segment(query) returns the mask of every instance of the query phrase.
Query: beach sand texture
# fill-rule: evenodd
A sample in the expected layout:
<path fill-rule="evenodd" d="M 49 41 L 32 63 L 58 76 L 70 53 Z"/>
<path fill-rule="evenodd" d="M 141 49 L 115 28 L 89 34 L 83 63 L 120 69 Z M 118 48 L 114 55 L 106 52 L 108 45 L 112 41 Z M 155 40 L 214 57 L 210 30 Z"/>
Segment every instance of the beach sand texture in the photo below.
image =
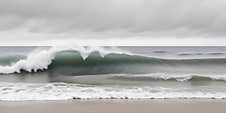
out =
<path fill-rule="evenodd" d="M 69 101 L 71 102 L 66 101 L 60 102 L 62 101 L 46 102 L 36 102 L 32 101 L 28 102 L 1 102 L 0 107 L 0 113 L 225 113 L 226 111 L 226 101 L 193 101 L 189 100 L 179 101 L 167 101 L 169 100 L 159 101 L 154 100 L 146 101 L 124 101 L 118 100 L 114 101 L 110 100 L 112 101 Z"/>

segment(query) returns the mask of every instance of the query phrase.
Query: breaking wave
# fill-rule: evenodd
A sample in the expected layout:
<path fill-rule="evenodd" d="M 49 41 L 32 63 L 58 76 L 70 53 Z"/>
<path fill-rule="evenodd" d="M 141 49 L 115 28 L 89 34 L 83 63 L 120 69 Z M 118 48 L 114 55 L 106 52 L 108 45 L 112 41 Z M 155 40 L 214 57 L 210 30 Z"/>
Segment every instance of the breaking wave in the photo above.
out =
<path fill-rule="evenodd" d="M 32 71 L 36 72 L 38 70 L 44 70 L 49 68 L 47 67 L 51 64 L 55 57 L 57 53 L 64 51 L 78 51 L 84 61 L 92 52 L 99 52 L 100 56 L 103 57 L 108 54 L 112 53 L 119 54 L 129 54 L 131 53 L 126 53 L 121 51 L 116 48 L 106 49 L 99 47 L 86 47 L 78 46 L 74 47 L 74 46 L 72 47 L 53 47 L 47 50 L 43 50 L 39 51 L 37 50 L 28 55 L 25 59 L 18 60 L 18 61 L 10 65 L 2 66 L 0 66 L 0 73 L 5 74 L 16 73 L 20 73 L 22 69 L 23 70 L 28 72 L 32 72 Z"/>

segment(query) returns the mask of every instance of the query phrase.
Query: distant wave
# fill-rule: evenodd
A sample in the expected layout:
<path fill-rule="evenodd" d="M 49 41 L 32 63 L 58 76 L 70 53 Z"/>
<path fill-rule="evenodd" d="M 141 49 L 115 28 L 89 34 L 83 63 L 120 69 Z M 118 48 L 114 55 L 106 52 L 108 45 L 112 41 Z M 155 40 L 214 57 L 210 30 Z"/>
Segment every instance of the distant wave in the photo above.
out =
<path fill-rule="evenodd" d="M 226 75 L 207 75 L 191 74 L 174 74 L 158 73 L 153 73 L 149 74 L 121 74 L 115 75 L 112 77 L 110 78 L 115 79 L 121 80 L 136 81 L 149 81 L 156 80 L 154 81 L 159 80 L 174 80 L 182 82 L 189 81 L 195 81 L 206 80 L 204 81 L 211 80 L 222 81 L 226 81 Z"/>
<path fill-rule="evenodd" d="M 182 56 L 186 56 L 199 55 L 214 55 L 212 56 L 224 55 L 226 53 L 220 52 L 213 52 L 211 53 L 180 53 L 177 55 Z"/>
<path fill-rule="evenodd" d="M 225 53 L 216 52 L 214 53 L 209 53 L 209 55 L 224 55 Z"/>

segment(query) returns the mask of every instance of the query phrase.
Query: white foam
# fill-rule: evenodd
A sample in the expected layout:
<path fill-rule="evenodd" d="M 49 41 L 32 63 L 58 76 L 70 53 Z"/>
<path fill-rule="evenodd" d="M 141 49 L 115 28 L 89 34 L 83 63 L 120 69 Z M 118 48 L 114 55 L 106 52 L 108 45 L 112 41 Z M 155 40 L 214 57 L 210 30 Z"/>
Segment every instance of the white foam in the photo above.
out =
<path fill-rule="evenodd" d="M 131 53 L 124 51 L 121 50 L 117 48 L 113 48 L 93 47 L 76 46 L 68 44 L 70 45 L 62 45 L 53 47 L 47 50 L 42 50 L 38 51 L 36 50 L 29 54 L 26 59 L 20 60 L 17 62 L 11 65 L 5 66 L 0 66 L 0 73 L 5 74 L 16 73 L 14 72 L 20 73 L 21 70 L 24 70 L 29 72 L 34 71 L 47 69 L 48 67 L 52 62 L 57 52 L 69 50 L 77 51 L 80 52 L 81 55 L 83 59 L 86 59 L 89 55 L 91 53 L 96 51 L 99 52 L 102 57 L 103 57 L 108 54 L 112 53 L 121 54 L 131 54 Z"/>
<path fill-rule="evenodd" d="M 0 92 L 0 100 L 11 101 L 37 100 L 65 100 L 74 98 L 87 99 L 96 99 L 105 98 L 112 99 L 110 98 L 125 99 L 125 98 L 132 99 L 147 99 L 154 98 L 158 99 L 173 98 L 212 98 L 219 99 L 226 98 L 226 92 L 224 91 L 217 91 L 219 92 L 213 91 L 214 92 L 208 91 L 198 91 L 200 90 L 192 91 L 186 91 L 186 89 L 182 88 L 175 88 L 153 87 L 142 87 L 130 86 L 124 87 L 120 86 L 86 86 L 79 84 L 54 83 L 39 84 L 23 83 L 1 83 Z"/>

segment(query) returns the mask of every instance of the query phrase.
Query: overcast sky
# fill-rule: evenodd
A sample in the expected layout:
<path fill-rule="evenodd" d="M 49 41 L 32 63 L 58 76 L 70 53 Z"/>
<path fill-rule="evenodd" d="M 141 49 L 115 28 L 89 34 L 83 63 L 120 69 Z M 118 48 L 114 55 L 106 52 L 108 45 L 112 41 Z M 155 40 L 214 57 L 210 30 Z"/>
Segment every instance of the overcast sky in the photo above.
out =
<path fill-rule="evenodd" d="M 11 45 L 16 44 L 20 45 L 32 43 L 46 45 L 61 42 L 60 40 L 72 40 L 88 44 L 93 43 L 100 45 L 162 45 L 226 45 L 226 0 L 0 0 L 0 45 Z"/>

